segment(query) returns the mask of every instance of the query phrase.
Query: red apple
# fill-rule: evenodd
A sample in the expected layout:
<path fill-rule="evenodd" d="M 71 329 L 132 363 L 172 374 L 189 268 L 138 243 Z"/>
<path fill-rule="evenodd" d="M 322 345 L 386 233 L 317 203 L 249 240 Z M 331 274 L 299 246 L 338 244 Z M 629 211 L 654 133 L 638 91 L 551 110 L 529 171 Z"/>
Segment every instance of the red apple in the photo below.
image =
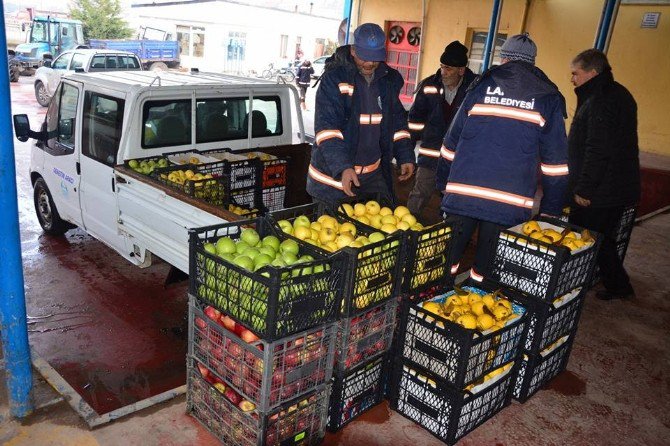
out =
<path fill-rule="evenodd" d="M 260 340 L 253 332 L 247 329 L 246 329 L 240 334 L 241 339 L 248 343 L 252 343 L 256 342 Z"/>
<path fill-rule="evenodd" d="M 275 446 L 277 441 L 276 432 L 268 432 L 266 436 L 266 439 L 264 444 L 270 446 Z"/>
<path fill-rule="evenodd" d="M 211 306 L 207 306 L 204 310 L 205 315 L 209 318 L 214 321 L 218 321 L 221 316 L 221 312 L 215 308 Z"/>
<path fill-rule="evenodd" d="M 215 347 L 210 350 L 211 355 L 219 362 L 223 360 L 224 356 L 224 350 L 220 347 Z"/>
<path fill-rule="evenodd" d="M 221 324 L 227 329 L 232 332 L 235 332 L 236 324 L 235 320 L 229 316 L 225 315 L 221 315 L 220 320 Z"/>
<path fill-rule="evenodd" d="M 224 383 L 220 382 L 216 382 L 215 384 L 214 382 L 214 386 L 221 394 L 225 394 L 226 391 L 226 387 Z"/>
<path fill-rule="evenodd" d="M 232 377 L 231 382 L 232 385 L 239 389 L 242 389 L 244 384 L 244 377 L 240 374 L 239 373 Z"/>
<path fill-rule="evenodd" d="M 228 354 L 237 359 L 242 360 L 243 358 L 244 351 L 242 347 L 236 343 L 235 342 L 231 342 L 228 346 L 227 348 Z"/>
<path fill-rule="evenodd" d="M 197 362 L 197 366 L 200 373 L 203 378 L 207 378 L 210 372 L 209 371 L 204 365 L 199 362 Z"/>
<path fill-rule="evenodd" d="M 198 328 L 203 329 L 204 329 L 207 327 L 207 323 L 203 319 L 199 317 L 195 317 L 195 324 Z"/>
<path fill-rule="evenodd" d="M 284 358 L 284 362 L 286 367 L 296 367 L 300 362 L 300 357 L 298 352 L 294 351 L 290 351 L 285 354 Z"/>
<path fill-rule="evenodd" d="M 294 383 L 294 384 L 285 385 L 282 389 L 281 394 L 281 396 L 283 400 L 287 400 L 291 398 L 297 393 L 299 389 L 298 385 Z"/>
<path fill-rule="evenodd" d="M 241 369 L 241 365 L 239 361 L 235 358 L 231 356 L 225 356 L 224 361 L 223 363 L 227 372 L 231 372 L 236 373 Z"/>
<path fill-rule="evenodd" d="M 271 387 L 274 388 L 279 388 L 282 384 L 284 380 L 284 375 L 282 371 L 283 370 L 277 369 L 273 372 L 271 383 Z"/>
<path fill-rule="evenodd" d="M 242 399 L 233 389 L 229 387 L 225 392 L 224 395 L 232 404 L 237 405 L 239 404 Z"/>
<path fill-rule="evenodd" d="M 241 324 L 236 323 L 234 331 L 238 336 L 241 336 L 242 332 L 247 329 Z"/>

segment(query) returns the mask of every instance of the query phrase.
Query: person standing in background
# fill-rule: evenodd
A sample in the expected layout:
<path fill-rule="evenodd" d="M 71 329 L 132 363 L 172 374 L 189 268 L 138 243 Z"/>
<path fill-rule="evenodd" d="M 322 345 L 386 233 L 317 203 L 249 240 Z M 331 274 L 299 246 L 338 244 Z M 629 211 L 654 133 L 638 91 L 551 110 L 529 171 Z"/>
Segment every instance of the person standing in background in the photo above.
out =
<path fill-rule="evenodd" d="M 310 60 L 304 60 L 299 69 L 298 76 L 296 82 L 299 88 L 300 98 L 300 102 L 302 110 L 307 110 L 306 105 L 306 98 L 307 88 L 309 88 L 311 80 L 311 77 L 314 73 L 314 69 L 311 64 Z"/>
<path fill-rule="evenodd" d="M 418 85 L 416 95 L 408 116 L 408 124 L 413 140 L 421 140 L 418 156 L 414 187 L 409 195 L 407 205 L 411 213 L 416 216 L 420 216 L 435 191 L 435 179 L 437 164 L 440 154 L 440 147 L 445 134 L 450 124 L 465 96 L 467 88 L 475 77 L 474 73 L 467 67 L 468 61 L 467 53 L 468 49 L 458 41 L 454 41 L 447 45 L 440 58 L 440 68 L 436 73 L 422 80 Z"/>
<path fill-rule="evenodd" d="M 572 81 L 577 97 L 577 106 L 568 137 L 570 178 L 569 187 L 572 201 L 569 222 L 603 234 L 603 239 L 597 259 L 604 290 L 596 292 L 598 299 L 609 300 L 631 297 L 635 294 L 630 280 L 616 249 L 616 231 L 625 208 L 637 204 L 640 197 L 639 151 L 637 129 L 637 105 L 629 91 L 614 80 L 610 65 L 605 54 L 594 48 L 579 53 L 573 60 L 571 66 Z"/>

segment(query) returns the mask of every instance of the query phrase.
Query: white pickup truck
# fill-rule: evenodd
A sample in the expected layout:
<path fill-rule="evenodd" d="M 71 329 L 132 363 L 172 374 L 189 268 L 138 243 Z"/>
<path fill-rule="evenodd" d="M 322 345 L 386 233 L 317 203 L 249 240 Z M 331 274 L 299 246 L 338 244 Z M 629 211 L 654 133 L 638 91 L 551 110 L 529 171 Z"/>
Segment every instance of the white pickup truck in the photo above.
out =
<path fill-rule="evenodd" d="M 128 160 L 165 155 L 176 152 L 229 148 L 235 150 L 258 148 L 267 153 L 290 157 L 287 202 L 296 205 L 305 201 L 304 184 L 310 146 L 304 143 L 304 132 L 297 92 L 293 85 L 208 73 L 137 72 L 77 73 L 64 76 L 48 108 L 45 121 L 39 132 L 32 131 L 26 115 L 14 115 L 15 134 L 19 140 L 35 139 L 31 154 L 30 176 L 34 189 L 34 201 L 39 222 L 46 234 L 61 235 L 74 226 L 78 226 L 115 250 L 131 262 L 143 267 L 151 264 L 151 254 L 155 254 L 183 272 L 188 273 L 188 229 L 225 222 L 238 217 L 221 207 L 208 204 L 163 185 L 123 164 Z"/>

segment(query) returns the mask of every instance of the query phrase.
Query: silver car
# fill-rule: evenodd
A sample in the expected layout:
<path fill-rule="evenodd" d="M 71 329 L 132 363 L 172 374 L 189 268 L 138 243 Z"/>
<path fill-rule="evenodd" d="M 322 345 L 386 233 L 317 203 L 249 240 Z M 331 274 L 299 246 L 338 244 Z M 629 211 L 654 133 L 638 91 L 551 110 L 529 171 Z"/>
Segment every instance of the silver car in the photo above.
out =
<path fill-rule="evenodd" d="M 325 55 L 327 56 L 323 56 L 316 59 L 312 62 L 312 66 L 314 70 L 314 72 L 312 75 L 313 78 L 319 78 L 323 73 L 325 65 L 325 61 L 331 56 L 329 55 Z"/>
<path fill-rule="evenodd" d="M 82 72 L 113 71 L 137 71 L 142 70 L 141 62 L 135 54 L 123 51 L 100 49 L 75 49 L 64 52 L 51 62 L 45 60 L 45 65 L 37 69 L 35 73 L 34 88 L 37 101 L 40 105 L 47 107 L 63 75 L 77 71 Z"/>

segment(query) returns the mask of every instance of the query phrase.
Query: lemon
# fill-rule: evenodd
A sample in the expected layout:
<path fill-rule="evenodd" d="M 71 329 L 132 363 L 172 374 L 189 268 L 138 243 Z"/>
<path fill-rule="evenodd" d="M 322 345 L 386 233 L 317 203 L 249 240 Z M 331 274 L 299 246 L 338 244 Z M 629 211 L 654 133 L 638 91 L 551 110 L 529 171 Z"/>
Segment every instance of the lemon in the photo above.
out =
<path fill-rule="evenodd" d="M 477 320 L 475 316 L 469 313 L 467 313 L 457 318 L 456 322 L 461 325 L 465 328 L 468 329 L 475 329 L 477 326 Z"/>
<path fill-rule="evenodd" d="M 428 312 L 440 315 L 442 312 L 442 306 L 439 304 L 435 302 L 425 302 L 423 305 L 423 309 Z"/>
<path fill-rule="evenodd" d="M 478 329 L 483 330 L 481 331 L 487 330 L 492 327 L 495 323 L 496 322 L 494 318 L 488 314 L 480 314 L 477 318 L 477 325 Z"/>

